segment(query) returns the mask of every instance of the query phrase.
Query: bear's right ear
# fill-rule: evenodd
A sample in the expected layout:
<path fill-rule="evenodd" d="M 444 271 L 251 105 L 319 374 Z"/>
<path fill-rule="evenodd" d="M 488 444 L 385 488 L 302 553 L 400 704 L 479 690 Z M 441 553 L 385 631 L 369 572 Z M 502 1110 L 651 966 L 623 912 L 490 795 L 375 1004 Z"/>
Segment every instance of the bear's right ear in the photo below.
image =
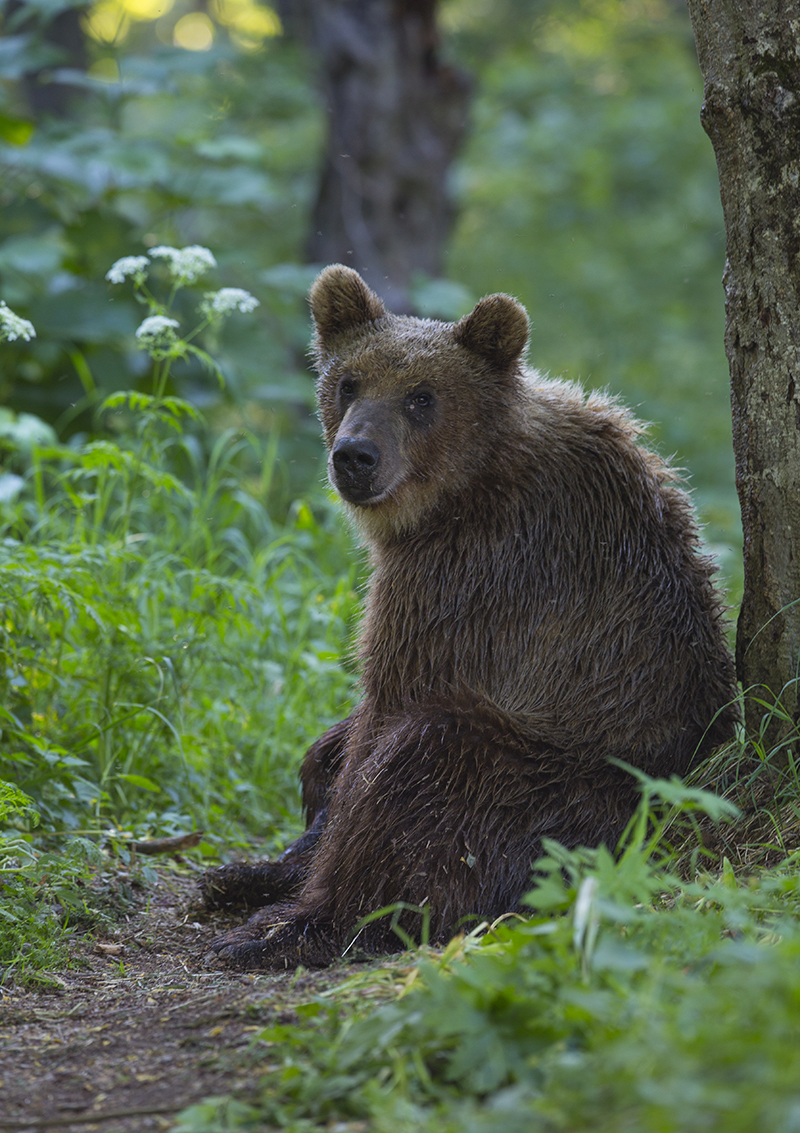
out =
<path fill-rule="evenodd" d="M 331 339 L 345 331 L 383 317 L 387 313 L 380 299 L 367 285 L 355 270 L 340 264 L 335 264 L 324 269 L 317 278 L 311 288 L 309 297 L 312 315 L 316 326 L 318 348 L 326 349 Z"/>
<path fill-rule="evenodd" d="M 454 325 L 453 330 L 456 341 L 472 352 L 484 357 L 500 369 L 506 369 L 520 357 L 526 347 L 529 333 L 529 323 L 527 313 L 519 302 L 506 294 L 495 294 L 482 298 L 472 311 Z"/>

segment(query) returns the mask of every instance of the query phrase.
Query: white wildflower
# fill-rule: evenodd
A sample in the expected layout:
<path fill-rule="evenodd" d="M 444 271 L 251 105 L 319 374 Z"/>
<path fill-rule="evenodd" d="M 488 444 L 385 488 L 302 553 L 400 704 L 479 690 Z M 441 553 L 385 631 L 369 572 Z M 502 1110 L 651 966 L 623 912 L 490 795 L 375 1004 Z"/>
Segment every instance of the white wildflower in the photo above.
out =
<path fill-rule="evenodd" d="M 160 341 L 175 341 L 175 330 L 179 325 L 177 320 L 161 315 L 151 315 L 144 319 L 135 332 L 136 336 L 144 346 L 153 345 Z"/>
<path fill-rule="evenodd" d="M 211 268 L 216 267 L 216 261 L 210 250 L 202 246 L 192 245 L 179 249 L 168 246 L 159 246 L 150 250 L 149 257 L 166 259 L 169 263 L 169 271 L 175 281 L 179 284 L 185 284 L 193 282 Z"/>
<path fill-rule="evenodd" d="M 206 293 L 200 311 L 210 317 L 227 315 L 237 310 L 242 313 L 249 313 L 261 304 L 252 294 L 241 288 L 228 287 L 215 292 Z"/>
<path fill-rule="evenodd" d="M 18 316 L 6 305 L 5 301 L 0 300 L 0 341 L 7 340 L 12 342 L 22 337 L 26 342 L 37 335 L 32 323 Z"/>
<path fill-rule="evenodd" d="M 126 256 L 116 261 L 106 274 L 105 279 L 114 284 L 122 283 L 127 277 L 132 277 L 136 285 L 140 285 L 144 282 L 149 264 L 147 256 Z"/>

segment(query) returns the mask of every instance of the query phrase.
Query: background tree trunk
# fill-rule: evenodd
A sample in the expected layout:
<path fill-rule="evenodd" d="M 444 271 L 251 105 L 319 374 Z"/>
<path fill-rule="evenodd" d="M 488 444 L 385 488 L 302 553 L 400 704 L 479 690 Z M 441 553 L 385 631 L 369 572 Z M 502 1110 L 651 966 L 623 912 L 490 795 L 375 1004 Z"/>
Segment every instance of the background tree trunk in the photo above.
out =
<path fill-rule="evenodd" d="M 395 311 L 409 309 L 408 286 L 415 272 L 440 275 L 444 243 L 452 225 L 453 211 L 448 192 L 448 169 L 465 133 L 470 82 L 464 74 L 440 61 L 435 0 L 292 0 L 282 6 L 290 29 L 301 35 L 318 57 L 329 122 L 328 140 L 307 250 L 311 262 L 341 262 L 356 268 Z"/>
<path fill-rule="evenodd" d="M 70 113 L 70 102 L 76 90 L 73 86 L 52 80 L 49 76 L 54 69 L 62 67 L 85 71 L 88 64 L 85 38 L 81 25 L 84 7 L 66 7 L 52 12 L 46 8 L 38 15 L 34 9 L 32 14 L 26 16 L 21 0 L 6 0 L 2 13 L 9 34 L 34 33 L 43 46 L 51 49 L 55 56 L 54 62 L 37 70 L 26 73 L 23 78 L 23 85 L 32 116 L 38 121 L 47 116 L 64 117 Z"/>
<path fill-rule="evenodd" d="M 731 372 L 734 443 L 737 481 L 744 529 L 744 596 L 737 629 L 737 671 L 745 691 L 754 690 L 771 704 L 778 698 L 795 724 L 800 716 L 796 681 L 800 641 L 800 4 L 797 0 L 688 0 L 705 88 L 702 121 L 713 144 L 718 166 L 727 243 L 724 285 L 726 300 L 726 348 Z M 765 710 L 750 696 L 746 709 L 748 730 L 756 730 Z M 772 725 L 769 738 L 776 739 L 781 728 Z"/>

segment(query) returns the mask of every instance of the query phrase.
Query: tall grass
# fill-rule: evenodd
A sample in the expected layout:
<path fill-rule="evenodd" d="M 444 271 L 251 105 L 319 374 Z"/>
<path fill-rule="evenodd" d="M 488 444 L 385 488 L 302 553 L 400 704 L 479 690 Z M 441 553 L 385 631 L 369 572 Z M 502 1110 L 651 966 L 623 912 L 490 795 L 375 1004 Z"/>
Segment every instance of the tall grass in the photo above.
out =
<path fill-rule="evenodd" d="M 274 522 L 237 474 L 230 455 L 241 444 L 232 442 L 227 456 L 191 490 L 137 474 L 149 487 L 137 494 L 132 524 L 126 517 L 126 496 L 132 494 L 129 467 L 78 452 L 76 468 L 54 469 L 37 453 L 28 480 L 42 484 L 44 504 L 29 509 L 25 490 L 14 506 L 4 505 L 4 536 L 0 543 L 0 631 L 3 737 L 0 746 L 0 775 L 22 783 L 36 801 L 45 822 L 57 827 L 101 827 L 103 823 L 211 825 L 233 819 L 252 831 L 283 825 L 297 753 L 315 732 L 347 709 L 351 680 L 339 660 L 357 604 L 353 557 L 325 502 L 295 504 L 283 524 Z M 76 472 L 86 482 L 75 492 Z"/>
<path fill-rule="evenodd" d="M 275 442 L 240 431 L 211 436 L 193 407 L 172 393 L 172 364 L 190 354 L 214 362 L 196 343 L 245 292 L 229 289 L 205 295 L 197 328 L 180 338 L 170 308 L 198 249 L 153 249 L 168 260 L 167 300 L 149 289 L 147 257 L 130 257 L 114 266 L 116 284 L 130 276 L 149 313 L 137 333 L 153 364 L 151 392 L 122 391 L 98 406 L 96 435 L 65 446 L 10 414 L 5 433 L 6 467 L 0 483 L 0 778 L 23 786 L 41 815 L 41 831 L 160 832 L 205 828 L 211 841 L 236 841 L 256 834 L 280 844 L 298 827 L 296 768 L 301 751 L 322 729 L 349 711 L 354 677 L 343 662 L 358 606 L 356 587 L 358 559 L 323 493 L 277 507 L 271 488 L 276 472 Z"/>

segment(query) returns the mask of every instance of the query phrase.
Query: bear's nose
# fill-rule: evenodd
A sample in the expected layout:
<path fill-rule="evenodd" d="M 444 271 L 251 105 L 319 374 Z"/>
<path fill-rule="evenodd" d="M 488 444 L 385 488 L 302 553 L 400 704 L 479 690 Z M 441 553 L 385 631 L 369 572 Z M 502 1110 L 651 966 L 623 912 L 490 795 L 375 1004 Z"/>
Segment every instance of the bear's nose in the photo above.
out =
<path fill-rule="evenodd" d="M 351 478 L 364 479 L 371 477 L 374 473 L 380 460 L 380 452 L 376 444 L 369 439 L 343 438 L 337 442 L 333 450 L 332 457 L 335 470 L 339 473 Z"/>

